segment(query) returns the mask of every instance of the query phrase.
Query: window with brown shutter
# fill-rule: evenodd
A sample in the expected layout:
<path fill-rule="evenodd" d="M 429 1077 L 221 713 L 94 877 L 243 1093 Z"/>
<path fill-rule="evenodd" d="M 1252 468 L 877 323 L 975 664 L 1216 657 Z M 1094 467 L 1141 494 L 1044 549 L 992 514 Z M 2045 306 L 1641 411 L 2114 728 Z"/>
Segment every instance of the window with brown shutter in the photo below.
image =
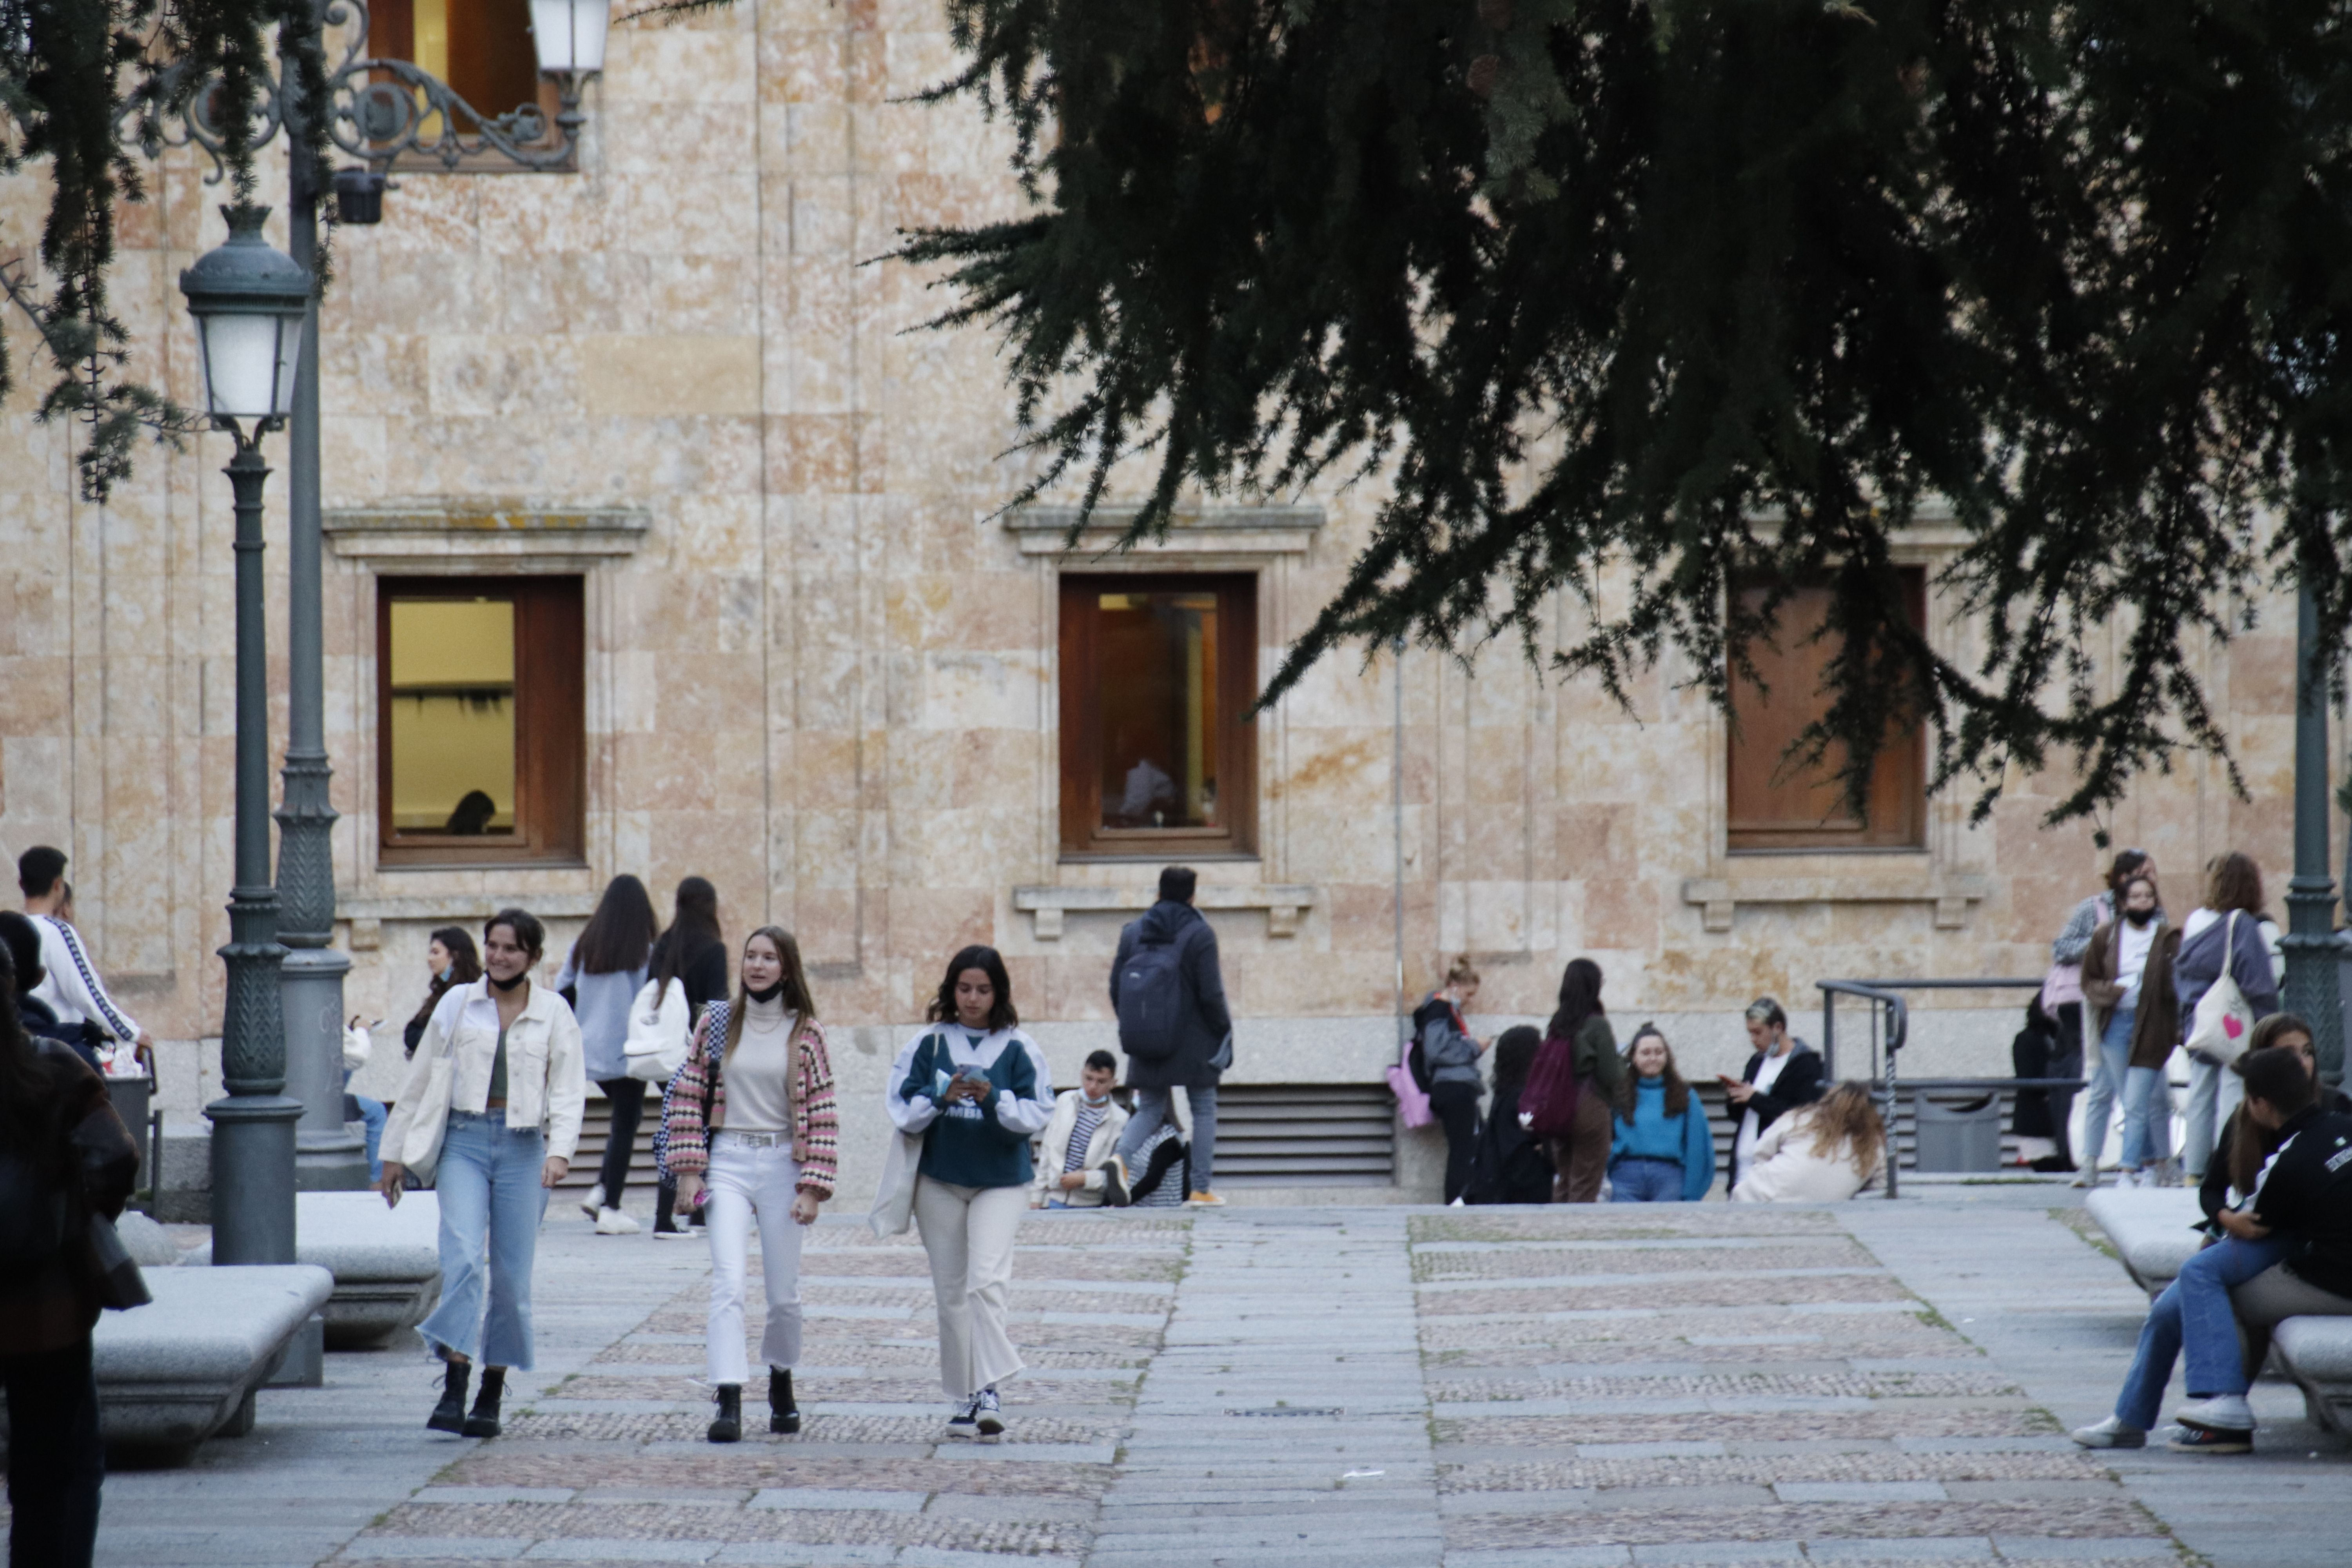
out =
<path fill-rule="evenodd" d="M 582 579 L 575 576 L 383 578 L 378 582 L 377 665 L 380 860 L 385 864 L 489 865 L 579 861 L 584 849 L 584 661 Z"/>
<path fill-rule="evenodd" d="M 1066 854 L 1180 858 L 1186 855 L 1247 852 L 1255 847 L 1254 735 L 1245 715 L 1255 696 L 1255 577 L 1246 574 L 1144 575 L 1065 575 L 1060 582 L 1061 844 Z"/>
<path fill-rule="evenodd" d="M 1801 585 L 1781 603 L 1773 645 L 1753 644 L 1748 652 L 1764 686 L 1733 674 L 1727 774 L 1727 847 L 1731 851 L 1907 848 L 1925 845 L 1925 731 L 1916 724 L 1891 726 L 1874 762 L 1864 815 L 1853 814 L 1838 774 L 1845 753 L 1835 746 L 1816 763 L 1793 760 L 1790 744 L 1828 708 L 1821 682 L 1833 647 L 1813 635 L 1824 625 L 1831 595 L 1826 586 Z M 1915 626 L 1925 626 L 1925 572 L 1909 567 L 1903 572 L 1907 612 Z M 1760 583 L 1738 590 L 1750 611 L 1760 608 L 1769 590 Z"/>

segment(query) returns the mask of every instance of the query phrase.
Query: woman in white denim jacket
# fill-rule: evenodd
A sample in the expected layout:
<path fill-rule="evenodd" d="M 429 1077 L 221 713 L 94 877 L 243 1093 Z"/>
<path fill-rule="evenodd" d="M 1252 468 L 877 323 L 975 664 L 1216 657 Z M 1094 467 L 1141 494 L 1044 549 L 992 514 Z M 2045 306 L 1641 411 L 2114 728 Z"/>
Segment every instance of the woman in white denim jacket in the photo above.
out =
<path fill-rule="evenodd" d="M 436 1160 L 443 1295 L 418 1331 L 446 1363 L 444 1395 L 426 1422 L 434 1429 L 474 1436 L 497 1436 L 505 1370 L 533 1366 L 530 1298 L 536 1237 L 552 1187 L 565 1176 L 581 1131 L 585 1084 L 582 1036 L 574 1016 L 559 994 L 530 979 L 544 948 L 544 927 L 527 911 L 509 908 L 492 916 L 484 929 L 484 978 L 447 992 L 434 1011 L 383 1133 L 381 1191 L 396 1206 L 412 1163 Z M 471 1363 L 485 1363 L 479 1394 L 470 1415 L 464 1405 Z"/>

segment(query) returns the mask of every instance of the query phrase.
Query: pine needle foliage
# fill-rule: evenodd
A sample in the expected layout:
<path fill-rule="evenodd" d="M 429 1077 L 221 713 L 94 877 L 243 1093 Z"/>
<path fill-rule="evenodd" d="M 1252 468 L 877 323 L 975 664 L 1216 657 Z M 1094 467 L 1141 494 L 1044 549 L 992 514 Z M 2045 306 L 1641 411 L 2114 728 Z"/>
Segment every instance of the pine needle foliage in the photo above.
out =
<path fill-rule="evenodd" d="M 0 174 L 38 165 L 49 180 L 50 202 L 38 242 L 38 278 L 13 260 L 0 269 L 0 283 L 54 373 L 37 410 L 39 419 L 78 418 L 89 426 L 76 456 L 83 495 L 102 501 L 128 474 L 142 430 L 177 440 L 199 423 L 131 374 L 131 340 L 110 299 L 120 205 L 146 199 L 139 157 L 161 146 L 172 123 L 196 110 L 219 132 L 231 193 L 241 201 L 253 191 L 252 138 L 273 85 L 269 32 L 287 24 L 299 79 L 323 100 L 325 76 L 312 0 L 0 0 Z M 0 398 L 16 385 L 4 318 L 0 320 Z M 327 144 L 323 116 L 305 131 L 305 153 L 323 168 Z M 27 237 L 7 235 L 0 243 L 20 246 Z"/>
<path fill-rule="evenodd" d="M 1115 462 L 1145 453 L 1157 470 L 1129 542 L 1163 534 L 1184 491 L 1263 493 L 1377 474 L 1383 496 L 1368 544 L 1263 696 L 1270 703 L 1341 647 L 1403 637 L 1454 650 L 1501 638 L 1626 700 L 1633 677 L 1675 649 L 1719 703 L 1795 584 L 1828 584 L 1826 711 L 1798 748 L 1843 769 L 1858 800 L 1889 723 L 1931 726 L 1938 788 L 1964 781 L 1981 816 L 2013 768 L 2072 773 L 2053 821 L 2095 813 L 2186 748 L 2229 757 L 2196 649 L 2244 628 L 2250 594 L 2300 582 L 2318 596 L 2323 661 L 2342 651 L 2352 595 L 2342 564 L 2352 463 L 2352 51 L 2342 5 L 2302 0 L 949 0 L 966 68 L 932 96 L 972 95 L 1012 127 L 1033 210 L 1014 221 L 909 233 L 898 255 L 941 268 L 957 299 L 938 324 L 990 323 L 1006 341 L 1023 442 L 1043 460 L 1015 504 L 1072 477 L 1099 503 Z M 1895 537 L 1931 507 L 1964 537 L 1939 582 L 1979 628 L 1966 658 L 1942 654 L 1906 619 Z M 1589 611 L 1590 632 L 1560 633 L 1562 595 Z M 1756 580 L 1780 585 L 1750 610 L 1731 587 Z"/>

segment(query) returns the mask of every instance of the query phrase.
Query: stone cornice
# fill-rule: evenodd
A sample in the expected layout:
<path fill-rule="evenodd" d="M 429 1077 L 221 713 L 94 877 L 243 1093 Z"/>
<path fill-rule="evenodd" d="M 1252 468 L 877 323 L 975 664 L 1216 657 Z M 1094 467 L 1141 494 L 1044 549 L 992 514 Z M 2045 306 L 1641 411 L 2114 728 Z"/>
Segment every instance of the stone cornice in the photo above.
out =
<path fill-rule="evenodd" d="M 1131 504 L 1097 506 L 1074 549 L 1066 543 L 1068 530 L 1080 520 L 1081 509 L 1073 505 L 1036 504 L 1006 513 L 1002 525 L 1014 536 L 1023 555 L 1051 555 L 1076 562 L 1108 555 L 1113 561 L 1207 555 L 1270 555 L 1304 553 L 1326 520 L 1320 505 L 1277 506 L 1268 505 L 1207 506 L 1179 510 L 1162 539 L 1140 541 L 1129 551 L 1113 549 L 1139 508 Z"/>
<path fill-rule="evenodd" d="M 425 500 L 365 507 L 325 509 L 321 527 L 328 546 L 338 558 L 370 564 L 379 569 L 475 571 L 488 563 L 525 571 L 572 569 L 635 554 L 651 528 L 651 517 L 644 508 L 619 506 L 584 506 L 501 500 Z"/>

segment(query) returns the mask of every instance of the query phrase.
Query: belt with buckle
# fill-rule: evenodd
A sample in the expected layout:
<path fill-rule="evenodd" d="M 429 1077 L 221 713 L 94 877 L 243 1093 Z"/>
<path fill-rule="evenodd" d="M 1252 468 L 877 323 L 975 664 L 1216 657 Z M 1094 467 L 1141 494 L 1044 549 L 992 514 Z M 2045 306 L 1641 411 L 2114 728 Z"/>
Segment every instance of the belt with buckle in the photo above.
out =
<path fill-rule="evenodd" d="M 737 1131 L 721 1128 L 714 1135 L 724 1138 L 731 1142 L 746 1148 L 772 1148 L 789 1142 L 787 1134 L 772 1131 Z"/>

